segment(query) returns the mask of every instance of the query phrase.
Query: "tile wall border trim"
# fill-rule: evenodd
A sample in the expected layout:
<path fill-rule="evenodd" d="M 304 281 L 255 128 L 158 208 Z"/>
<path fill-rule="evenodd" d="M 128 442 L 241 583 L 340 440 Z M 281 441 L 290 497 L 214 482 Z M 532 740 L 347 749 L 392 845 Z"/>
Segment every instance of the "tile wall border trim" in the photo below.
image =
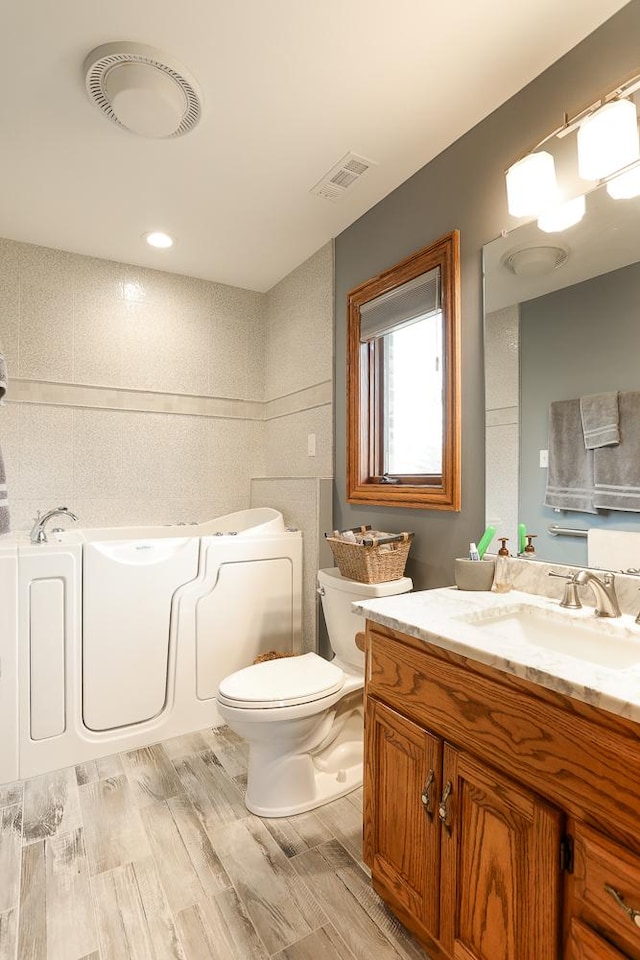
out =
<path fill-rule="evenodd" d="M 506 407 L 489 409 L 485 410 L 486 422 L 486 426 L 490 427 L 510 425 L 519 425 L 519 406 L 511 406 Z"/>
<path fill-rule="evenodd" d="M 332 381 L 326 381 L 265 402 L 257 401 L 124 388 L 39 380 L 24 378 L 11 378 L 7 399 L 8 403 L 20 403 L 167 414 L 262 421 L 279 418 L 332 403 Z"/>
<path fill-rule="evenodd" d="M 333 403 L 333 380 L 328 380 L 267 401 L 264 405 L 265 409 L 264 420 L 276 419 Z"/>

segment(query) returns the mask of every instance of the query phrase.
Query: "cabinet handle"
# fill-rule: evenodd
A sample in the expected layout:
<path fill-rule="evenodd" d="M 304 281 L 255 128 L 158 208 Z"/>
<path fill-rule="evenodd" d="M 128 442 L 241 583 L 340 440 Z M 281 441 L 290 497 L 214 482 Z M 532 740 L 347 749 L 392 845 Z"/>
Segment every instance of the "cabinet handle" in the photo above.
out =
<path fill-rule="evenodd" d="M 616 903 L 628 916 L 632 923 L 638 927 L 640 927 L 640 910 L 633 909 L 627 905 L 621 895 L 612 887 L 608 884 L 604 884 L 605 891 L 611 896 Z"/>
<path fill-rule="evenodd" d="M 421 801 L 427 814 L 432 818 L 433 816 L 433 799 L 432 792 L 435 781 L 435 771 L 430 769 L 421 794 Z"/>
<path fill-rule="evenodd" d="M 438 815 L 441 821 L 447 830 L 450 831 L 451 829 L 449 818 L 448 802 L 452 791 L 452 785 L 451 781 L 447 781 L 438 807 Z"/>

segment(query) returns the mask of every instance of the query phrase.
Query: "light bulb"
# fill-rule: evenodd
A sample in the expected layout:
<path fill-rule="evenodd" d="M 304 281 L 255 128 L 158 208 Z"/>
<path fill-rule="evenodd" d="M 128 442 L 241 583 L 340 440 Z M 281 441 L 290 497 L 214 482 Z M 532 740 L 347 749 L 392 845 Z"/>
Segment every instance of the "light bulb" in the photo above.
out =
<path fill-rule="evenodd" d="M 558 232 L 565 230 L 581 221 L 585 213 L 586 205 L 584 196 L 579 196 L 548 210 L 544 211 L 538 219 L 537 224 L 540 230 L 547 233 Z"/>
<path fill-rule="evenodd" d="M 624 99 L 609 102 L 581 122 L 577 136 L 578 160 L 579 175 L 588 180 L 597 180 L 607 177 L 640 158 L 640 144 L 638 133 L 636 107 L 632 101 Z"/>
<path fill-rule="evenodd" d="M 156 248 L 165 249 L 171 247 L 174 242 L 172 237 L 165 233 L 160 231 L 156 231 L 145 234 L 146 243 Z"/>
<path fill-rule="evenodd" d="M 536 216 L 546 209 L 558 202 L 558 190 L 553 157 L 545 150 L 528 155 L 511 166 L 506 174 L 506 181 L 509 213 L 515 217 Z"/>

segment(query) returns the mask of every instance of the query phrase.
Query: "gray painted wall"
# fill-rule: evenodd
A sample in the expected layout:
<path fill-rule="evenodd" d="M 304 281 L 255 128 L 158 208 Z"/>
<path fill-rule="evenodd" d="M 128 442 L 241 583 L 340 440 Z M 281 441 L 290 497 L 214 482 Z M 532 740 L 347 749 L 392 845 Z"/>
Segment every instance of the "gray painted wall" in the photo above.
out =
<path fill-rule="evenodd" d="M 557 523 L 574 527 L 613 527 L 622 530 L 640 530 L 640 514 L 603 511 L 601 516 L 569 511 L 558 514 L 543 505 L 547 471 L 539 468 L 539 450 L 547 448 L 548 406 L 551 401 L 569 399 L 592 393 L 640 389 L 640 267 L 638 263 L 524 303 L 520 306 L 520 516 L 530 531 L 538 534 L 536 549 L 545 560 L 574 564 L 587 564 L 586 539 L 553 537 L 546 533 L 549 523 Z"/>
<path fill-rule="evenodd" d="M 343 232 L 336 240 L 336 298 L 335 433 L 336 451 L 334 521 L 341 528 L 369 521 L 382 530 L 412 529 L 416 535 L 407 571 L 419 589 L 453 582 L 453 558 L 467 554 L 469 540 L 478 540 L 484 527 L 484 422 L 481 246 L 517 222 L 507 214 L 503 172 L 515 158 L 557 126 L 565 111 L 572 115 L 640 68 L 640 0 L 635 0 L 579 45 Z M 346 454 L 346 296 L 350 289 L 456 227 L 461 231 L 462 371 L 462 510 L 458 513 L 347 505 L 345 472 Z M 500 70 L 500 63 L 491 63 L 486 69 Z"/>

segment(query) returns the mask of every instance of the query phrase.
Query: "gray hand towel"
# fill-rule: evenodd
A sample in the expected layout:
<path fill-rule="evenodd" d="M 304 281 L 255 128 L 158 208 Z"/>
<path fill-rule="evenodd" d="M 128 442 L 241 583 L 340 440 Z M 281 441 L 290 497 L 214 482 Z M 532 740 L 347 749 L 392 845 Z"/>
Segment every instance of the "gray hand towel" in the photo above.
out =
<path fill-rule="evenodd" d="M 620 430 L 620 442 L 618 446 L 604 447 L 594 450 L 594 505 L 599 508 L 624 511 L 640 512 L 640 392 L 621 392 L 619 396 Z"/>
<path fill-rule="evenodd" d="M 4 404 L 4 399 L 7 389 L 7 381 L 8 383 L 6 361 L 4 355 L 0 352 L 0 404 Z"/>
<path fill-rule="evenodd" d="M 620 443 L 619 424 L 618 393 L 613 392 L 580 397 L 580 403 L 581 417 L 584 436 L 584 444 L 587 449 L 594 449 Z"/>
<path fill-rule="evenodd" d="M 555 401 L 549 405 L 549 432 L 548 439 L 549 457 L 545 506 L 595 514 L 596 510 L 593 503 L 593 451 L 585 449 L 579 400 Z"/>

